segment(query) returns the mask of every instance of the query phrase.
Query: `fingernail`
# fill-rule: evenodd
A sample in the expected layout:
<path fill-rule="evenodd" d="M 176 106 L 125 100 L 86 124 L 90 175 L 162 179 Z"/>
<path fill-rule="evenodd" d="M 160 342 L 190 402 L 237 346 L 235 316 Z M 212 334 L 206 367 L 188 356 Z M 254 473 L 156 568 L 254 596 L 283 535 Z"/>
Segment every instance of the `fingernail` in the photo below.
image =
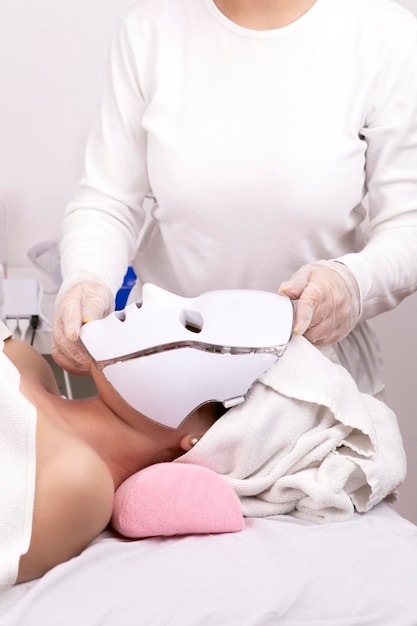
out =
<path fill-rule="evenodd" d="M 82 319 L 82 323 L 85 324 L 86 324 L 91 321 L 89 318 L 84 318 L 86 319 Z"/>
<path fill-rule="evenodd" d="M 67 332 L 66 335 L 69 340 L 74 341 L 77 339 L 77 334 L 74 328 L 70 328 Z"/>
<path fill-rule="evenodd" d="M 299 322 L 294 326 L 293 333 L 298 335 L 302 335 L 306 332 L 308 328 L 308 324 L 303 323 L 305 324 Z"/>

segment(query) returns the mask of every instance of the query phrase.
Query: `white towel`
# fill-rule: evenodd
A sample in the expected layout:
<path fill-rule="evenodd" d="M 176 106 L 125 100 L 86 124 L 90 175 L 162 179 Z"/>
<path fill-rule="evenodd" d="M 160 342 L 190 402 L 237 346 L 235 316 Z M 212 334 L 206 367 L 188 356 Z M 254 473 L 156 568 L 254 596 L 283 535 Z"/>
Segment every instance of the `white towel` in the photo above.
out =
<path fill-rule="evenodd" d="M 31 536 L 36 469 L 36 409 L 19 393 L 20 374 L 3 352 L 4 343 L 0 338 L 0 590 L 14 583 L 17 575 L 20 556 L 28 550 Z M 0 321 L 0 333 L 3 326 Z M 7 335 L 5 330 L 3 336 Z"/>
<path fill-rule="evenodd" d="M 355 511 L 364 512 L 394 492 L 406 475 L 406 459 L 396 416 L 384 403 L 369 395 L 361 393 L 347 370 L 331 361 L 303 337 L 293 337 L 283 356 L 251 388 L 244 403 L 233 408 L 213 425 L 192 450 L 175 462 L 200 464 L 222 475 L 239 497 L 244 516 L 260 516 L 289 513 L 309 520 L 328 521 L 348 519 Z"/>

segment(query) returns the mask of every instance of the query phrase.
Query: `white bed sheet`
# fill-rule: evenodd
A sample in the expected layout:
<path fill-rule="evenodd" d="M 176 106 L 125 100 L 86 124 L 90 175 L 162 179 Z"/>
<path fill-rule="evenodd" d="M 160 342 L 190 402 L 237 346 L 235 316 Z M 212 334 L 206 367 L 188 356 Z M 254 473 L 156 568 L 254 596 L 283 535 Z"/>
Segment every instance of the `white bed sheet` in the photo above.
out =
<path fill-rule="evenodd" d="M 0 626 L 272 626 L 417 626 L 417 527 L 403 518 L 388 504 L 382 503 L 364 515 L 356 514 L 351 521 L 320 525 L 285 516 L 262 519 L 247 519 L 246 530 L 235 534 L 158 538 L 134 541 L 120 539 L 110 532 L 104 532 L 78 557 L 56 568 L 39 580 L 13 587 L 0 594 Z"/>

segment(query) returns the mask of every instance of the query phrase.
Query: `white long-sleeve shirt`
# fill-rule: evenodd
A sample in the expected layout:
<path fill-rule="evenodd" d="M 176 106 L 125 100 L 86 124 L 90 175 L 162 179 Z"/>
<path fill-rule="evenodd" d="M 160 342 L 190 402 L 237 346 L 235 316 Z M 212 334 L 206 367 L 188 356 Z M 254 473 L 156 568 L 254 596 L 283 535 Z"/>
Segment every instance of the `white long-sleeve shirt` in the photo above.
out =
<path fill-rule="evenodd" d="M 84 175 L 67 210 L 63 228 L 62 267 L 64 278 L 72 279 L 88 270 L 117 290 L 127 266 L 132 260 L 141 282 L 151 282 L 182 295 L 191 296 L 212 289 L 241 287 L 274 290 L 303 264 L 322 259 L 339 259 L 352 270 L 360 287 L 363 321 L 392 307 L 417 289 L 417 20 L 403 8 L 388 0 L 318 0 L 301 18 L 286 27 L 264 31 L 245 29 L 226 18 L 211 0 L 138 0 L 122 16 L 113 37 L 99 114 L 88 141 Z M 336 349 L 356 379 L 363 377 L 359 370 L 365 361 L 368 381 L 361 388 L 372 393 L 380 388 L 375 342 L 363 324 Z M 138 252 L 138 234 L 144 223 L 143 199 L 151 193 L 157 201 Z"/>

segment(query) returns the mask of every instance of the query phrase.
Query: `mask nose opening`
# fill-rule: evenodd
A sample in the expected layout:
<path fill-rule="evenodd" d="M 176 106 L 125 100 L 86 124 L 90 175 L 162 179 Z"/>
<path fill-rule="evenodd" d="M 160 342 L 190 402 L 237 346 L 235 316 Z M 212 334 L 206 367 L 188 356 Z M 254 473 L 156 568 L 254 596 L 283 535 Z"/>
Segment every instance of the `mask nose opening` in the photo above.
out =
<path fill-rule="evenodd" d="M 189 331 L 193 333 L 199 333 L 203 330 L 204 321 L 202 316 L 199 312 L 195 311 L 187 310 L 182 310 L 180 317 L 180 321 L 183 326 Z"/>

